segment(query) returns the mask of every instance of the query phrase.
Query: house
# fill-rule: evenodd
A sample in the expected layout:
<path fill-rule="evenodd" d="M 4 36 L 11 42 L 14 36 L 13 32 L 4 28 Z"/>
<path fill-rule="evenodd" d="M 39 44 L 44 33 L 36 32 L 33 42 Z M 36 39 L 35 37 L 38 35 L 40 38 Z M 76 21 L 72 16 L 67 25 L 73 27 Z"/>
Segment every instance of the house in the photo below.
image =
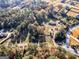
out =
<path fill-rule="evenodd" d="M 28 48 L 28 44 L 26 43 L 20 43 L 18 44 L 17 45 L 17 50 L 24 50 L 26 48 L 27 49 Z"/>
<path fill-rule="evenodd" d="M 74 18 L 78 18 L 79 20 L 79 4 L 76 4 L 75 6 L 70 9 L 71 10 L 67 12 L 67 16 L 74 17 Z"/>
<path fill-rule="evenodd" d="M 56 11 L 54 12 L 60 12 L 61 9 L 62 11 L 63 6 L 60 4 L 58 4 L 56 5 L 54 10 Z"/>

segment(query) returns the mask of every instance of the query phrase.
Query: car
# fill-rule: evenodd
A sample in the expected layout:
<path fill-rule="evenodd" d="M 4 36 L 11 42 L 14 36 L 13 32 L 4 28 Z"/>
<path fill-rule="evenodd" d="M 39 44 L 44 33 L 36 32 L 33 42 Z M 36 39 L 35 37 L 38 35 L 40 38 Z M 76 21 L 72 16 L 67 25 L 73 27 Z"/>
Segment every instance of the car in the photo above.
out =
<path fill-rule="evenodd" d="M 62 43 L 58 42 L 58 45 L 62 45 L 64 43 L 60 42 Z"/>
<path fill-rule="evenodd" d="M 77 15 L 76 18 L 79 19 L 79 15 Z"/>
<path fill-rule="evenodd" d="M 61 3 L 65 3 L 67 1 L 65 0 L 61 0 Z"/>
<path fill-rule="evenodd" d="M 49 25 L 56 26 L 56 22 L 51 21 L 50 20 Z"/>

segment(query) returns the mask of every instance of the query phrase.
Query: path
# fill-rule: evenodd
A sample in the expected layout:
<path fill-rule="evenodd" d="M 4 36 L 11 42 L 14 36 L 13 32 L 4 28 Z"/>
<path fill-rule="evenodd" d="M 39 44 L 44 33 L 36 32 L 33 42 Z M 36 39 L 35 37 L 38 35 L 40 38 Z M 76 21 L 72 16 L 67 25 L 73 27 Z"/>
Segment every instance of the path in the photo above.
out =
<path fill-rule="evenodd" d="M 54 29 L 54 30 L 53 34 L 54 32 L 52 40 L 55 47 L 59 47 L 58 46 L 55 41 L 55 39 L 57 31 Z"/>
<path fill-rule="evenodd" d="M 8 34 L 6 38 L 1 41 L 0 44 L 2 44 L 3 43 L 11 37 L 11 33 L 7 32 L 7 34 Z"/>

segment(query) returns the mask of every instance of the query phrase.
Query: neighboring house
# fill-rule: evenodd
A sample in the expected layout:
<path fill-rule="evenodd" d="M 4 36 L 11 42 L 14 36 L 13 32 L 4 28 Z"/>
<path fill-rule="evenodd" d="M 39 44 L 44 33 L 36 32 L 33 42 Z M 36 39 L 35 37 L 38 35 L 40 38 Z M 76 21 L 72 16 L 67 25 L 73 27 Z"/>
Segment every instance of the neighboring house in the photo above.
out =
<path fill-rule="evenodd" d="M 79 4 L 77 4 L 73 7 L 72 7 L 70 11 L 68 11 L 67 16 L 74 17 L 74 18 L 78 18 L 79 20 Z"/>
<path fill-rule="evenodd" d="M 63 6 L 59 4 L 56 5 L 54 10 L 56 11 L 54 12 L 60 12 L 62 10 Z"/>
<path fill-rule="evenodd" d="M 20 43 L 18 44 L 17 45 L 17 50 L 24 50 L 26 48 L 27 49 L 28 48 L 28 44 L 26 43 Z"/>

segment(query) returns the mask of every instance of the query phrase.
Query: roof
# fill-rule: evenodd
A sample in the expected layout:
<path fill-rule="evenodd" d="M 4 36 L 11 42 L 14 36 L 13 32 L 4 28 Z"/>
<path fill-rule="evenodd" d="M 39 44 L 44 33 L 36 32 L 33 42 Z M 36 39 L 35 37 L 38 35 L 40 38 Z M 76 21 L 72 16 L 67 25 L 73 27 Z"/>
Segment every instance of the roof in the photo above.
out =
<path fill-rule="evenodd" d="M 59 12 L 63 7 L 63 6 L 59 4 L 57 5 L 56 5 L 54 10 L 57 12 Z"/>
<path fill-rule="evenodd" d="M 70 10 L 67 14 L 67 16 L 75 17 L 79 14 L 78 13 L 71 11 Z"/>
<path fill-rule="evenodd" d="M 79 10 L 79 4 L 77 4 L 76 3 L 75 7 L 78 7 Z"/>
<path fill-rule="evenodd" d="M 76 18 L 79 13 L 79 4 L 76 4 L 67 14 L 67 16 L 75 17 Z"/>

